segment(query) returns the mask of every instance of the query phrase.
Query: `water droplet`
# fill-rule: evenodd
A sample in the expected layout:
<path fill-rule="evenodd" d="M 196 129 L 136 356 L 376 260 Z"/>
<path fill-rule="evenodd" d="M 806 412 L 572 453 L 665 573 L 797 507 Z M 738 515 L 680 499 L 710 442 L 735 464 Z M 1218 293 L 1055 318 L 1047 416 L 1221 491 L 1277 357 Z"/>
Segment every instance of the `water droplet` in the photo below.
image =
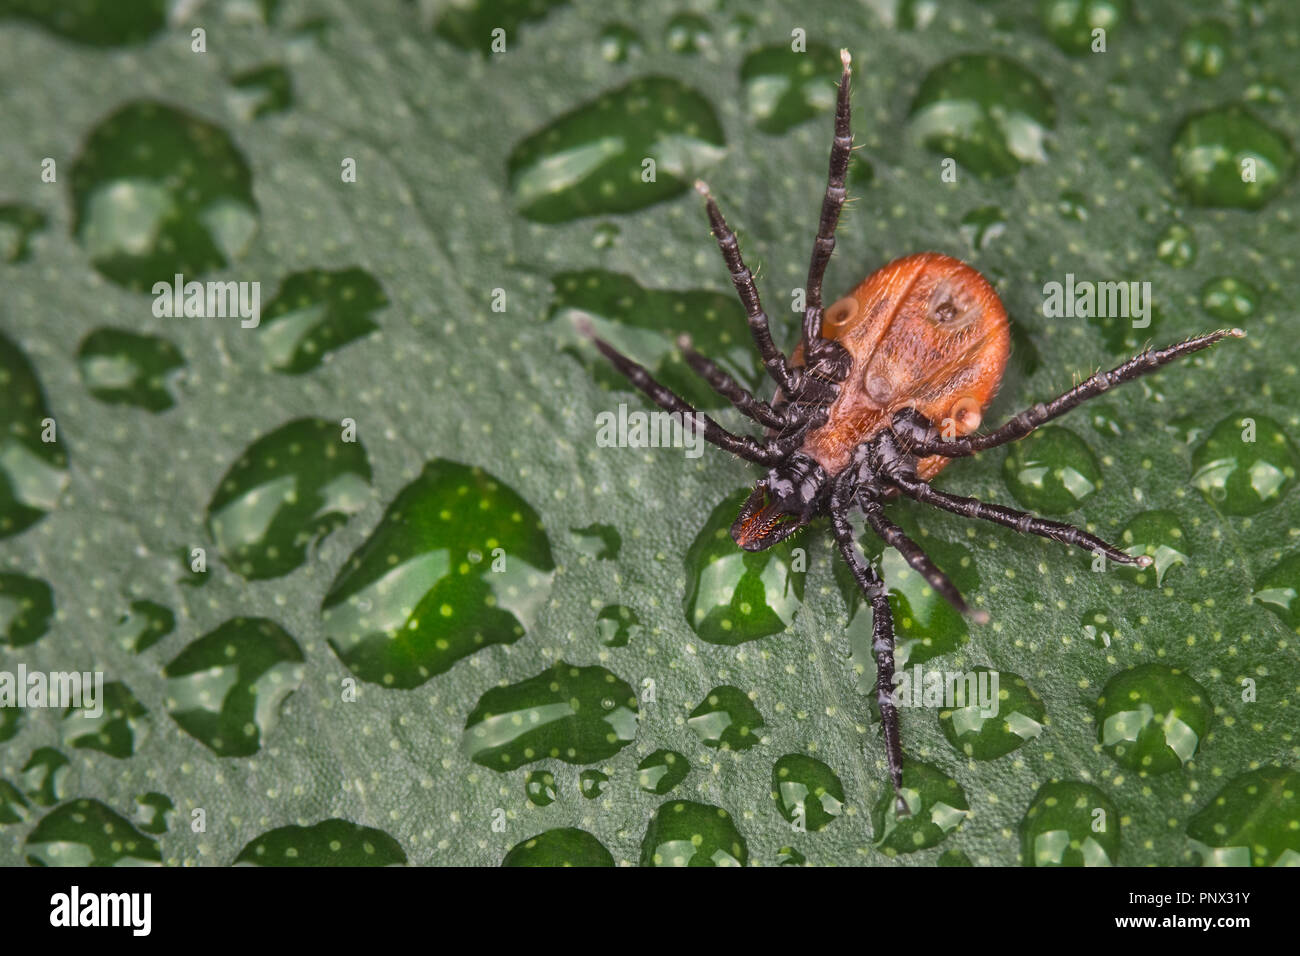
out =
<path fill-rule="evenodd" d="M 11 783 L 6 780 L 0 779 L 0 825 L 4 825 L 25 822 L 29 815 L 29 805 L 19 790 Z"/>
<path fill-rule="evenodd" d="M 1121 672 L 1109 680 L 1097 702 L 1098 740 L 1118 763 L 1142 776 L 1166 773 L 1180 768 L 1193 757 L 1210 724 L 1212 706 L 1205 688 L 1180 670 L 1160 664 L 1147 664 Z"/>
<path fill-rule="evenodd" d="M 341 270 L 309 270 L 292 274 L 285 279 L 273 300 L 263 309 L 258 335 L 269 366 L 281 372 L 297 374 L 313 370 L 332 352 L 378 328 L 370 314 L 387 306 L 389 301 L 378 281 L 364 269 L 355 267 Z"/>
<path fill-rule="evenodd" d="M 65 780 L 70 762 L 67 757 L 55 748 L 46 746 L 35 749 L 22 768 L 22 786 L 26 796 L 32 802 L 41 806 L 53 806 L 65 796 Z"/>
<path fill-rule="evenodd" d="M 232 110 L 247 121 L 271 114 L 288 110 L 294 103 L 291 76 L 281 64 L 269 64 L 240 72 L 231 78 L 231 85 L 237 92 L 232 95 Z"/>
<path fill-rule="evenodd" d="M 716 507 L 695 539 L 686 557 L 687 587 L 684 603 L 685 618 L 702 640 L 715 644 L 734 645 L 783 632 L 793 620 L 803 598 L 804 574 L 793 570 L 793 547 L 789 539 L 765 551 L 747 553 L 738 548 L 728 532 L 747 494 L 747 489 L 730 496 Z"/>
<path fill-rule="evenodd" d="M 550 544 L 538 515 L 514 490 L 483 470 L 438 458 L 426 465 L 422 475 L 403 489 L 388 508 L 375 533 L 345 562 L 322 605 L 322 620 L 330 645 L 352 672 L 363 679 L 389 687 L 412 688 L 451 668 L 457 661 L 490 645 L 514 643 L 533 625 L 551 590 L 555 569 Z M 471 551 L 484 556 L 477 563 L 470 560 Z"/>
<path fill-rule="evenodd" d="M 1059 48 L 1071 55 L 1080 55 L 1092 52 L 1094 30 L 1101 29 L 1108 33 L 1120 25 L 1127 13 L 1127 0 L 1042 0 L 1039 5 L 1040 16 L 1045 32 Z"/>
<path fill-rule="evenodd" d="M 785 846 L 778 851 L 777 858 L 777 862 L 779 866 L 803 866 L 807 864 L 807 859 L 805 855 L 793 847 Z"/>
<path fill-rule="evenodd" d="M 601 771 L 593 769 L 589 769 L 582 772 L 579 779 L 579 789 L 585 799 L 596 799 L 607 791 L 610 777 Z"/>
<path fill-rule="evenodd" d="M 715 806 L 689 801 L 673 801 L 662 804 L 652 816 L 642 843 L 640 866 L 744 866 L 748 860 L 747 846 L 728 812 Z"/>
<path fill-rule="evenodd" d="M 969 857 L 963 850 L 956 848 L 949 848 L 938 858 L 937 865 L 941 867 L 972 867 L 973 865 Z"/>
<path fill-rule="evenodd" d="M 467 719 L 462 748 L 474 762 L 502 772 L 548 757 L 576 765 L 603 760 L 618 752 L 635 738 L 638 719 L 638 703 L 632 687 L 601 666 L 577 667 L 561 661 L 534 677 L 505 687 L 494 687 L 483 694 Z"/>
<path fill-rule="evenodd" d="M 132 3 L 122 3 L 118 0 L 79 0 L 75 3 L 52 5 L 36 0 L 7 0 L 0 8 L 0 19 L 15 18 L 32 22 L 65 39 L 91 47 L 108 47 L 142 43 L 166 27 L 167 15 L 167 0 L 138 0 Z"/>
<path fill-rule="evenodd" d="M 166 832 L 170 824 L 170 819 L 175 809 L 174 802 L 164 794 L 156 792 L 150 792 L 136 797 L 136 809 L 135 822 L 139 829 L 149 834 L 161 834 Z"/>
<path fill-rule="evenodd" d="M 87 335 L 78 350 L 78 362 L 83 383 L 96 398 L 107 403 L 131 405 L 153 412 L 161 412 L 176 404 L 167 387 L 171 372 L 186 366 L 177 346 L 161 336 L 138 334 L 111 328 L 100 328 Z"/>
<path fill-rule="evenodd" d="M 95 700 L 97 715 L 84 706 L 69 707 L 64 715 L 61 728 L 61 742 L 66 747 L 95 750 L 120 759 L 131 757 L 137 745 L 143 741 L 146 727 L 143 719 L 149 712 L 136 698 L 125 684 L 115 681 L 103 685 L 102 696 Z"/>
<path fill-rule="evenodd" d="M 1232 277 L 1220 277 L 1207 282 L 1201 289 L 1201 305 L 1208 313 L 1226 323 L 1234 324 L 1249 317 L 1254 312 L 1257 305 L 1259 294 L 1255 288 L 1245 281 Z"/>
<path fill-rule="evenodd" d="M 714 688 L 691 713 L 687 722 L 706 746 L 729 750 L 746 750 L 759 742 L 757 730 L 764 725 L 763 717 L 748 696 L 738 688 L 724 685 Z"/>
<path fill-rule="evenodd" d="M 782 816 L 792 824 L 798 816 L 808 833 L 823 829 L 842 813 L 845 797 L 841 780 L 826 763 L 806 755 L 788 754 L 775 761 L 772 774 L 772 795 Z"/>
<path fill-rule="evenodd" d="M 382 830 L 361 826 L 343 819 L 331 818 L 310 826 L 288 825 L 266 832 L 246 845 L 236 858 L 234 863 L 267 866 L 322 867 L 387 866 L 407 863 L 407 857 L 398 842 Z"/>
<path fill-rule="evenodd" d="M 33 369 L 16 343 L 0 334 L 0 539 L 19 533 L 37 521 L 55 507 L 68 481 L 68 464 L 62 437 L 56 432 L 57 441 L 46 442 L 41 439 L 47 428 L 45 421 L 53 418 Z"/>
<path fill-rule="evenodd" d="M 32 644 L 41 638 L 49 629 L 54 610 L 52 588 L 42 580 L 15 573 L 0 573 L 0 641 L 14 649 Z"/>
<path fill-rule="evenodd" d="M 710 103 L 699 92 L 670 77 L 644 77 L 602 95 L 555 120 L 517 145 L 508 162 L 510 185 L 520 212 L 531 220 L 555 224 L 593 215 L 635 211 L 684 194 L 694 179 L 719 160 L 725 151 L 725 136 Z M 645 160 L 654 160 L 654 179 L 647 182 L 650 172 Z"/>
<path fill-rule="evenodd" d="M 514 846 L 502 860 L 502 867 L 611 867 L 615 864 L 612 855 L 596 838 L 586 831 L 576 828 L 560 828 L 542 832 Z"/>
<path fill-rule="evenodd" d="M 543 18 L 554 10 L 568 5 L 569 0 L 458 0 L 446 7 L 434 30 L 441 37 L 466 50 L 490 55 L 494 29 L 504 30 L 508 51 L 513 43 L 517 43 L 523 25 Z"/>
<path fill-rule="evenodd" d="M 0 708 L 0 743 L 10 740 L 17 734 L 20 726 L 24 709 L 19 707 L 6 705 Z"/>
<path fill-rule="evenodd" d="M 1022 864 L 1026 866 L 1111 866 L 1116 864 L 1120 841 L 1120 819 L 1118 809 L 1104 793 L 1094 786 L 1078 782 L 1051 782 L 1039 787 L 1021 824 L 1021 844 Z"/>
<path fill-rule="evenodd" d="M 629 58 L 641 54 L 643 47 L 640 36 L 635 30 L 621 23 L 614 23 L 605 27 L 600 34 L 599 43 L 602 57 L 607 61 L 613 63 L 627 62 Z"/>
<path fill-rule="evenodd" d="M 124 649 L 133 653 L 141 653 L 156 644 L 172 632 L 175 627 L 175 614 L 164 606 L 148 600 L 138 600 L 131 603 L 129 610 L 120 617 L 112 633 L 112 640 Z"/>
<path fill-rule="evenodd" d="M 1157 510 L 1140 513 L 1129 522 L 1119 536 L 1120 545 L 1125 552 L 1134 556 L 1146 555 L 1153 559 L 1153 565 L 1144 569 L 1128 566 L 1118 566 L 1114 569 L 1122 576 L 1144 587 L 1151 588 L 1163 586 L 1168 572 L 1177 565 L 1188 566 L 1189 544 L 1185 532 L 1176 514 L 1170 511 Z"/>
<path fill-rule="evenodd" d="M 1285 558 L 1258 579 L 1252 596 L 1254 601 L 1264 605 L 1290 627 L 1300 632 L 1300 601 L 1296 600 L 1300 592 L 1300 553 Z"/>
<path fill-rule="evenodd" d="M 834 108 L 837 82 L 842 70 L 838 52 L 819 44 L 809 44 L 806 52 L 794 52 L 787 43 L 755 50 L 747 56 L 741 68 L 741 81 L 744 87 L 747 115 L 753 117 L 756 126 L 768 134 L 778 134 Z"/>
<path fill-rule="evenodd" d="M 1088 216 L 1087 198 L 1082 192 L 1067 190 L 1061 193 L 1058 199 L 1057 209 L 1063 218 L 1076 221 L 1083 222 L 1087 220 Z"/>
<path fill-rule="evenodd" d="M 172 283 L 177 273 L 191 281 L 204 272 L 227 267 L 244 252 L 257 228 L 258 214 L 249 166 L 226 132 L 216 125 L 159 102 L 137 101 L 121 108 L 91 131 L 69 177 L 75 206 L 75 234 L 85 248 L 95 268 L 112 281 L 136 291 L 150 291 L 156 282 Z"/>
<path fill-rule="evenodd" d="M 1189 821 L 1187 831 L 1202 859 L 1202 866 L 1295 866 L 1300 864 L 1300 808 L 1295 797 L 1300 787 L 1300 772 L 1278 767 L 1265 767 L 1236 776 L 1199 812 Z"/>
<path fill-rule="evenodd" d="M 0 203 L 0 259 L 12 264 L 24 261 L 30 256 L 29 242 L 32 236 L 47 226 L 47 215 L 35 207 L 16 202 Z"/>
<path fill-rule="evenodd" d="M 257 752 L 276 723 L 282 703 L 302 683 L 304 672 L 303 653 L 292 637 L 274 622 L 264 618 L 236 617 L 192 642 L 165 667 L 168 712 L 183 729 L 220 756 L 249 756 Z"/>
<path fill-rule="evenodd" d="M 621 537 L 616 528 L 604 524 L 594 523 L 584 528 L 571 528 L 571 540 L 574 546 L 583 553 L 598 560 L 616 560 L 621 548 Z"/>
<path fill-rule="evenodd" d="M 996 672 L 989 668 L 977 667 L 972 669 L 980 686 L 985 686 L 985 674 L 998 674 L 998 694 L 995 707 L 981 708 L 969 692 L 970 687 L 964 684 L 966 705 L 939 711 L 939 722 L 945 736 L 955 749 L 969 757 L 979 760 L 992 760 L 1012 752 L 1041 734 L 1047 714 L 1042 701 L 1020 676 L 1006 671 Z"/>
<path fill-rule="evenodd" d="M 660 749 L 647 756 L 638 766 L 638 785 L 643 790 L 660 796 L 669 792 L 686 778 L 689 772 L 689 764 L 685 756 L 672 750 Z"/>
<path fill-rule="evenodd" d="M 1101 471 L 1094 455 L 1085 442 L 1072 432 L 1059 426 L 1049 426 L 1038 429 L 1025 438 L 1010 445 L 1003 467 L 1005 481 L 1011 493 L 1022 506 L 1037 513 L 1051 515 L 1064 514 L 1077 508 L 1099 488 L 1101 481 Z"/>
<path fill-rule="evenodd" d="M 1168 225 L 1157 239 L 1156 255 L 1159 259 L 1174 268 L 1184 268 L 1196 261 L 1197 245 L 1192 228 L 1178 221 Z"/>
<path fill-rule="evenodd" d="M 525 774 L 525 786 L 526 798 L 529 803 L 538 807 L 546 807 L 558 799 L 558 789 L 555 775 L 549 771 L 541 771 L 530 771 Z"/>
<path fill-rule="evenodd" d="M 581 361 L 591 376 L 604 387 L 619 392 L 635 391 L 623 376 L 615 373 L 586 337 L 576 332 L 575 319 L 586 319 L 598 335 L 645 366 L 660 381 L 698 408 L 710 411 L 728 404 L 701 380 L 684 361 L 675 343 L 679 333 L 690 332 L 695 348 L 716 362 L 737 380 L 751 387 L 757 384 L 760 371 L 752 344 L 744 331 L 747 319 L 735 296 L 700 290 L 678 291 L 645 289 L 630 277 L 600 270 L 560 273 L 554 277 L 555 292 L 549 314 L 554 334 L 562 350 Z"/>
<path fill-rule="evenodd" d="M 1277 194 L 1292 172 L 1295 160 L 1291 145 L 1284 136 L 1264 123 L 1243 107 L 1230 106 L 1212 109 L 1192 116 L 1181 125 L 1173 144 L 1173 158 L 1176 169 L 1175 182 L 1195 204 L 1204 206 L 1249 209 L 1259 209 Z M 1250 171 L 1250 181 L 1243 181 L 1243 174 Z"/>
<path fill-rule="evenodd" d="M 712 44 L 712 32 L 709 22 L 701 16 L 689 13 L 680 13 L 670 19 L 665 29 L 665 43 L 670 51 L 680 54 L 694 54 L 708 49 Z"/>
<path fill-rule="evenodd" d="M 156 841 L 137 830 L 128 820 L 97 800 L 80 799 L 61 805 L 47 813 L 27 837 L 24 850 L 28 864 L 39 866 L 74 866 L 161 865 L 162 858 Z"/>
<path fill-rule="evenodd" d="M 984 206 L 967 213 L 960 222 L 960 229 L 963 236 L 973 251 L 981 251 L 990 243 L 1004 233 L 1007 223 L 1007 216 L 998 206 Z"/>
<path fill-rule="evenodd" d="M 908 761 L 904 765 L 901 792 L 911 814 L 900 818 L 897 813 L 895 793 L 891 787 L 886 787 L 872 808 L 872 820 L 876 846 L 889 857 L 909 853 L 935 846 L 958 828 L 972 814 L 963 789 L 958 782 L 940 770 L 927 764 Z"/>
<path fill-rule="evenodd" d="M 597 617 L 597 626 L 604 644 L 611 647 L 625 647 L 634 633 L 639 633 L 641 622 L 635 611 L 624 605 L 608 605 L 601 610 Z"/>
<path fill-rule="evenodd" d="M 963 55 L 939 64 L 925 77 L 910 110 L 914 129 L 928 148 L 942 156 L 956 158 L 958 162 L 981 175 L 1010 175 L 1024 164 L 1046 162 L 1045 144 L 1055 123 L 1055 108 L 1049 93 L 1036 76 L 1018 64 L 1002 56 Z"/>
<path fill-rule="evenodd" d="M 368 503 L 371 471 L 365 448 L 359 441 L 345 441 L 339 425 L 322 419 L 298 419 L 278 428 L 250 445 L 222 478 L 208 507 L 208 526 L 227 565 L 247 579 L 273 578 L 289 573 L 307 560 L 308 551 Z"/>
<path fill-rule="evenodd" d="M 1193 454 L 1193 482 L 1222 513 L 1240 516 L 1253 515 L 1277 503 L 1295 482 L 1298 460 L 1294 447 L 1279 424 L 1266 416 L 1248 414 L 1231 416 L 1220 421 Z"/>
<path fill-rule="evenodd" d="M 1218 20 L 1209 19 L 1195 22 L 1184 29 L 1180 41 L 1180 54 L 1183 65 L 1191 72 L 1203 77 L 1214 77 L 1221 73 L 1227 60 L 1231 36 L 1230 27 Z"/>
<path fill-rule="evenodd" d="M 1081 628 L 1084 637 L 1094 643 L 1097 647 L 1108 648 L 1117 640 L 1118 636 L 1109 612 L 1104 609 L 1094 608 L 1084 613 L 1081 617 Z"/>

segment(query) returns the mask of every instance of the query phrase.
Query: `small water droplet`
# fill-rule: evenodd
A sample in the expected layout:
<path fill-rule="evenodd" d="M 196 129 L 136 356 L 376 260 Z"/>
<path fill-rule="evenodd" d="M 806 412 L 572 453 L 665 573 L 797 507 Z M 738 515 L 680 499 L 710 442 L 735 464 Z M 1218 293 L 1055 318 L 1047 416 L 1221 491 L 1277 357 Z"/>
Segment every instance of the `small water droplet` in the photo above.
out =
<path fill-rule="evenodd" d="M 1174 268 L 1185 268 L 1196 260 L 1197 244 L 1191 227 L 1175 221 L 1168 226 L 1157 239 L 1156 255 L 1159 259 Z"/>
<path fill-rule="evenodd" d="M 1258 290 L 1243 280 L 1233 277 L 1219 277 L 1209 281 L 1201 287 L 1201 304 L 1203 309 L 1216 318 L 1228 324 L 1236 324 L 1252 315 L 1256 308 L 1259 296 Z"/>
<path fill-rule="evenodd" d="M 65 797 L 65 783 L 70 762 L 64 754 L 54 747 L 42 746 L 33 751 L 22 768 L 22 787 L 27 798 L 32 802 L 41 806 L 53 806 Z"/>
<path fill-rule="evenodd" d="M 545 807 L 558 800 L 558 787 L 554 774 L 546 770 L 541 771 L 530 771 L 525 774 L 525 786 L 526 798 L 529 803 L 538 807 Z"/>
<path fill-rule="evenodd" d="M 1151 588 L 1164 586 L 1166 577 L 1173 567 L 1189 565 L 1189 541 L 1178 517 L 1173 511 L 1155 510 L 1140 513 L 1127 524 L 1119 536 L 1120 547 L 1127 553 L 1136 557 L 1144 555 L 1153 558 L 1153 564 L 1146 568 L 1119 565 L 1114 568 L 1120 575 L 1144 587 Z"/>
<path fill-rule="evenodd" d="M 165 833 L 170 825 L 170 819 L 175 809 L 173 801 L 164 794 L 157 792 L 150 792 L 136 797 L 136 807 L 135 822 L 142 831 L 155 835 Z"/>
<path fill-rule="evenodd" d="M 172 407 L 175 403 L 167 385 L 172 373 L 186 365 L 176 345 L 163 337 L 135 333 L 109 328 L 100 328 L 88 334 L 81 344 L 78 353 L 78 363 L 83 383 L 95 398 L 110 404 L 132 405 L 156 413 Z"/>
<path fill-rule="evenodd" d="M 1189 821 L 1187 832 L 1202 858 L 1202 865 L 1219 866 L 1300 866 L 1300 808 L 1296 796 L 1300 786 L 1300 773 L 1279 767 L 1265 767 L 1237 775 L 1200 811 Z"/>
<path fill-rule="evenodd" d="M 758 49 L 747 56 L 741 68 L 741 80 L 745 94 L 747 115 L 753 118 L 756 126 L 767 134 L 778 134 L 834 108 L 837 81 L 843 69 L 838 52 L 820 44 L 809 44 L 805 53 L 793 51 L 788 43 Z"/>
<path fill-rule="evenodd" d="M 1120 816 L 1116 805 L 1097 787 L 1079 782 L 1050 782 L 1041 786 L 1035 795 L 1021 823 L 1021 857 L 1023 866 L 1116 866 L 1120 843 Z"/>
<path fill-rule="evenodd" d="M 1261 576 L 1257 582 L 1252 596 L 1254 601 L 1264 605 L 1290 627 L 1300 632 L 1300 588 L 1300 553 L 1287 557 Z"/>
<path fill-rule="evenodd" d="M 1193 202 L 1201 206 L 1250 209 L 1259 209 L 1276 195 L 1290 176 L 1295 163 L 1294 150 L 1283 134 L 1271 128 L 1242 106 L 1229 106 L 1211 109 L 1191 116 L 1180 127 L 1173 144 L 1176 183 Z"/>
<path fill-rule="evenodd" d="M 638 764 L 638 786 L 644 791 L 658 795 L 665 795 L 684 780 L 689 772 L 689 764 L 685 756 L 672 750 L 660 749 L 649 755 Z"/>
<path fill-rule="evenodd" d="M 279 64 L 269 64 L 238 72 L 230 81 L 234 91 L 231 95 L 231 110 L 247 121 L 267 115 L 288 110 L 294 103 L 291 77 L 286 68 Z"/>
<path fill-rule="evenodd" d="M 120 759 L 131 757 L 143 739 L 146 725 L 143 719 L 149 713 L 123 682 L 114 681 L 103 684 L 102 695 L 95 700 L 97 715 L 84 705 L 69 707 L 63 717 L 61 728 L 61 742 L 66 747 L 95 750 Z"/>
<path fill-rule="evenodd" d="M 1194 453 L 1192 481 L 1221 512 L 1229 515 L 1244 516 L 1256 514 L 1280 501 L 1295 481 L 1300 460 L 1293 445 L 1279 424 L 1266 416 L 1254 414 L 1237 414 L 1221 420 Z"/>
<path fill-rule="evenodd" d="M 1052 515 L 1064 514 L 1077 508 L 1098 489 L 1101 483 L 1101 471 L 1094 454 L 1083 440 L 1067 429 L 1057 426 L 1049 426 L 1038 429 L 1025 438 L 1010 445 L 1003 467 L 1004 479 L 1011 493 L 1021 505 L 1036 513 Z"/>
<path fill-rule="evenodd" d="M 569 0 L 459 0 L 444 6 L 445 11 L 434 28 L 437 35 L 466 50 L 479 52 L 486 55 L 491 53 L 495 30 L 504 30 L 508 51 L 526 31 L 520 30 L 525 24 L 542 19 L 554 10 L 568 5 Z"/>
<path fill-rule="evenodd" d="M 845 797 L 842 782 L 829 765 L 815 758 L 801 754 L 787 754 L 775 762 L 772 773 L 772 795 L 782 816 L 791 823 L 800 818 L 803 828 L 810 832 L 816 832 L 826 827 L 843 812 Z"/>
<path fill-rule="evenodd" d="M 583 553 L 598 560 L 616 560 L 621 548 L 621 536 L 615 527 L 604 524 L 594 523 L 583 528 L 571 528 L 571 540 L 574 546 Z"/>
<path fill-rule="evenodd" d="M 280 372 L 299 374 L 316 368 L 331 353 L 379 328 L 371 314 L 388 306 L 389 300 L 377 280 L 364 269 L 355 267 L 338 270 L 313 269 L 292 274 L 284 280 L 275 296 L 262 311 L 258 334 L 268 365 Z"/>
<path fill-rule="evenodd" d="M 1088 217 L 1087 197 L 1082 192 L 1067 190 L 1061 193 L 1058 199 L 1057 210 L 1063 218 L 1080 222 L 1086 221 Z"/>
<path fill-rule="evenodd" d="M 1221 73 L 1228 59 L 1228 50 L 1231 40 L 1231 29 L 1220 20 L 1208 19 L 1195 22 L 1183 30 L 1179 46 L 1182 63 L 1191 72 L 1203 77 L 1214 77 Z"/>
<path fill-rule="evenodd" d="M 743 866 L 749 861 L 746 842 L 737 829 L 730 814 L 720 807 L 689 801 L 672 801 L 661 805 L 652 816 L 642 843 L 640 862 L 641 866 Z"/>
<path fill-rule="evenodd" d="M 611 867 L 615 865 L 612 855 L 596 838 L 586 831 L 576 828 L 560 828 L 542 832 L 514 846 L 502 860 L 502 867 Z"/>
<path fill-rule="evenodd" d="M 1160 664 L 1148 664 L 1120 672 L 1107 682 L 1097 703 L 1098 740 L 1118 763 L 1142 776 L 1165 773 L 1179 769 L 1193 758 L 1209 727 L 1213 704 L 1204 688 L 1180 670 Z"/>
<path fill-rule="evenodd" d="M 642 52 L 643 46 L 639 34 L 632 28 L 620 23 L 608 24 L 602 31 L 598 41 L 602 57 L 608 62 L 621 63 Z"/>
<path fill-rule="evenodd" d="M 712 30 L 708 21 L 702 17 L 691 13 L 680 13 L 670 19 L 665 29 L 665 43 L 670 51 L 680 54 L 695 54 L 707 49 L 712 45 Z"/>
<path fill-rule="evenodd" d="M 34 643 L 47 633 L 54 613 L 53 591 L 45 581 L 17 573 L 0 573 L 0 642 L 15 650 Z"/>
<path fill-rule="evenodd" d="M 46 420 L 53 420 L 42 387 L 26 357 L 16 343 L 0 334 L 0 540 L 23 531 L 55 508 L 68 482 L 68 459 L 62 434 L 56 430 L 51 433 L 57 440 L 48 442 L 41 440 L 48 429 Z"/>
<path fill-rule="evenodd" d="M 1085 638 L 1093 642 L 1098 648 L 1109 648 L 1118 638 L 1110 613 L 1104 609 L 1094 608 L 1084 613 L 1080 620 L 1082 632 Z"/>
<path fill-rule="evenodd" d="M 387 866 L 407 863 L 406 855 L 396 840 L 382 830 L 362 826 L 343 819 L 331 818 L 310 826 L 287 825 L 268 831 L 247 844 L 236 858 L 235 863 L 262 866 L 325 867 Z"/>
<path fill-rule="evenodd" d="M 610 777 L 602 771 L 591 769 L 582 771 L 579 780 L 579 788 L 583 797 L 587 799 L 596 799 L 607 791 Z"/>
<path fill-rule="evenodd" d="M 872 821 L 876 847 L 889 856 L 911 853 L 937 845 L 962 825 L 971 813 L 964 791 L 957 781 L 938 769 L 927 764 L 906 761 L 903 770 L 901 794 L 911 814 L 900 817 L 897 812 L 896 797 L 892 787 L 886 787 L 872 807 Z"/>
<path fill-rule="evenodd" d="M 757 730 L 765 724 L 761 714 L 747 695 L 736 687 L 723 685 L 714 688 L 691 713 L 687 722 L 706 746 L 729 750 L 745 750 L 759 743 Z"/>
<path fill-rule="evenodd" d="M 1039 6 L 1040 16 L 1045 32 L 1060 49 L 1072 55 L 1081 55 L 1091 53 L 1093 49 L 1095 30 L 1103 30 L 1108 34 L 1121 24 L 1127 13 L 1127 0 L 1040 0 Z"/>
<path fill-rule="evenodd" d="M 46 214 L 37 208 L 16 202 L 0 203 L 0 259 L 12 264 L 24 261 L 30 256 L 30 239 L 39 231 L 44 230 L 48 220 Z"/>
<path fill-rule="evenodd" d="M 964 706 L 941 710 L 938 715 L 941 729 L 954 748 L 968 757 L 979 760 L 992 760 L 1012 752 L 1041 735 L 1046 717 L 1046 710 L 1041 700 L 1020 676 L 1005 670 L 998 673 L 998 695 L 995 707 L 982 708 L 970 694 L 968 685 L 962 685 L 967 692 Z M 995 673 L 991 668 L 977 667 L 971 670 L 976 675 L 977 687 L 991 687 L 991 680 L 982 675 Z"/>
<path fill-rule="evenodd" d="M 960 231 L 973 251 L 980 251 L 1004 233 L 1007 223 L 1007 216 L 998 206 L 984 206 L 967 213 L 960 222 Z"/>
<path fill-rule="evenodd" d="M 640 620 L 635 611 L 624 605 L 608 605 L 601 610 L 597 616 L 597 626 L 604 644 L 611 647 L 622 647 L 627 646 L 632 636 L 640 631 Z"/>

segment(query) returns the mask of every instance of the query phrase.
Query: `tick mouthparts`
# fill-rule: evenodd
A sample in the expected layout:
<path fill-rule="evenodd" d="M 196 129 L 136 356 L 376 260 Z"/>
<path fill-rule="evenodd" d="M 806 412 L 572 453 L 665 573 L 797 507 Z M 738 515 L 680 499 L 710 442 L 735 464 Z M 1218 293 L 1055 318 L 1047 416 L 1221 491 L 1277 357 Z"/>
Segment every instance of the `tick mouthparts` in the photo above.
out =
<path fill-rule="evenodd" d="M 1246 331 L 1240 328 L 1233 328 L 1227 332 L 1230 336 L 1238 338 L 1243 338 L 1247 335 Z"/>
<path fill-rule="evenodd" d="M 851 56 L 847 48 L 842 48 L 840 52 L 840 57 L 845 72 L 850 72 L 851 62 Z"/>
<path fill-rule="evenodd" d="M 685 333 L 682 333 L 677 337 L 676 342 L 677 345 L 682 351 L 693 350 L 693 342 L 691 336 Z"/>
<path fill-rule="evenodd" d="M 696 191 L 706 199 L 711 198 L 711 193 L 708 185 L 703 179 L 696 179 L 693 184 Z"/>
<path fill-rule="evenodd" d="M 1138 567 L 1143 568 L 1149 567 L 1153 564 L 1153 560 L 1150 556 L 1144 555 L 1136 556 L 1135 563 Z"/>
<path fill-rule="evenodd" d="M 576 315 L 572 321 L 575 328 L 578 333 L 588 339 L 595 339 L 595 334 L 590 319 L 584 315 Z"/>
<path fill-rule="evenodd" d="M 990 621 L 991 617 L 988 611 L 981 609 L 975 609 L 970 612 L 971 619 L 976 623 L 981 625 L 986 624 Z"/>

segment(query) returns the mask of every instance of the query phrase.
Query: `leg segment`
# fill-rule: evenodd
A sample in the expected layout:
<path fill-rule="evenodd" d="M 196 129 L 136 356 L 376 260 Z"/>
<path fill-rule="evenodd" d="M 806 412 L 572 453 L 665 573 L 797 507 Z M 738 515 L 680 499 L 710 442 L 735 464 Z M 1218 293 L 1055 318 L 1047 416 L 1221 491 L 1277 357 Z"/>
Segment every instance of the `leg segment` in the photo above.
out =
<path fill-rule="evenodd" d="M 806 346 L 820 337 L 823 308 L 822 293 L 823 277 L 835 246 L 834 234 L 846 195 L 846 179 L 852 144 L 850 124 L 850 58 L 847 50 L 841 50 L 843 70 L 838 90 L 834 137 L 830 156 L 827 186 L 823 202 L 818 233 L 813 248 L 805 293 L 806 305 L 803 323 L 803 340 Z"/>
<path fill-rule="evenodd" d="M 678 344 L 688 365 L 720 395 L 728 400 L 732 405 L 749 418 L 771 429 L 781 430 L 792 424 L 786 416 L 777 412 L 766 402 L 759 399 L 714 362 L 693 349 L 689 336 L 682 335 L 678 340 Z"/>
<path fill-rule="evenodd" d="M 910 443 L 910 450 L 919 457 L 938 455 L 951 458 L 970 455 L 1023 437 L 1039 426 L 1117 385 L 1137 378 L 1181 357 L 1208 347 L 1226 337 L 1245 337 L 1241 329 L 1217 330 L 1162 349 L 1148 349 L 1109 371 L 1098 373 L 1046 404 L 1040 403 L 1018 414 L 995 431 L 982 435 L 955 439 L 950 441 L 934 440 Z"/>

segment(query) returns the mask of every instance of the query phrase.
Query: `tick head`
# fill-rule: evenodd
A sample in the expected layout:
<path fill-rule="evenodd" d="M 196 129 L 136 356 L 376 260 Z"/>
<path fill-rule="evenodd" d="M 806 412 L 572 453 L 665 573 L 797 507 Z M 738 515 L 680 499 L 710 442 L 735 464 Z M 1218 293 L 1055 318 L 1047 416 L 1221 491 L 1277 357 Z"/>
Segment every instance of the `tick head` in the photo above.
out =
<path fill-rule="evenodd" d="M 795 453 L 769 471 L 768 475 L 758 481 L 731 528 L 732 539 L 743 549 L 751 552 L 764 550 L 784 540 L 806 525 L 819 512 L 828 484 L 828 476 L 822 467 L 806 454 Z"/>

